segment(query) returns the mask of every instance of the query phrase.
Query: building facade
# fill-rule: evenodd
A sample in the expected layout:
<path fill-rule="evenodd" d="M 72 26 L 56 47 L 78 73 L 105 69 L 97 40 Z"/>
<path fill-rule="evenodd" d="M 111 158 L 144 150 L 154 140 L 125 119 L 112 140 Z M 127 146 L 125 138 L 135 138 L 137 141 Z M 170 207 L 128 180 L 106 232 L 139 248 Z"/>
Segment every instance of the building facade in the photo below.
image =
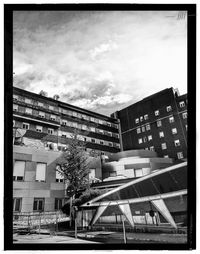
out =
<path fill-rule="evenodd" d="M 13 211 L 17 213 L 18 212 L 37 212 L 56 211 L 61 209 L 65 202 L 65 198 L 68 199 L 66 191 L 67 183 L 62 175 L 56 171 L 57 163 L 57 159 L 62 155 L 62 151 L 50 151 L 40 148 L 36 148 L 24 146 L 20 146 L 14 145 L 13 148 Z M 91 168 L 91 172 L 88 177 L 93 181 L 95 176 L 96 178 L 101 179 L 101 162 L 99 158 L 95 158 L 89 157 L 88 162 L 89 168 Z M 92 174 L 94 169 L 94 175 Z"/>
<path fill-rule="evenodd" d="M 123 145 L 123 150 L 140 149 L 145 149 L 153 151 L 156 151 L 159 157 L 169 157 L 178 160 L 187 158 L 187 94 L 180 96 L 177 90 L 172 88 L 168 88 L 150 96 L 140 101 L 112 114 L 111 116 L 119 119 L 120 121 L 122 143 Z"/>
<path fill-rule="evenodd" d="M 50 211 L 59 210 L 62 206 L 66 197 L 64 179 L 56 171 L 56 160 L 66 148 L 71 138 L 76 132 L 78 138 L 85 142 L 90 172 L 88 177 L 93 182 L 102 180 L 101 159 L 99 155 L 114 153 L 120 151 L 119 130 L 118 120 L 73 106 L 62 102 L 58 101 L 56 97 L 54 99 L 41 95 L 36 94 L 17 88 L 13 88 L 13 182 L 13 208 L 14 212 L 27 212 Z"/>
<path fill-rule="evenodd" d="M 13 111 L 14 143 L 20 142 L 20 138 L 23 136 L 23 140 L 24 144 L 32 145 L 30 140 L 31 138 L 33 146 L 33 140 L 38 141 L 37 146 L 49 146 L 50 149 L 61 150 L 65 148 L 67 141 L 71 136 L 74 131 L 78 131 L 80 139 L 86 142 L 87 151 L 91 151 L 94 153 L 114 153 L 120 151 L 119 128 L 118 120 L 70 105 L 57 100 L 57 98 L 52 99 L 45 96 L 33 93 L 14 87 L 13 90 Z"/>

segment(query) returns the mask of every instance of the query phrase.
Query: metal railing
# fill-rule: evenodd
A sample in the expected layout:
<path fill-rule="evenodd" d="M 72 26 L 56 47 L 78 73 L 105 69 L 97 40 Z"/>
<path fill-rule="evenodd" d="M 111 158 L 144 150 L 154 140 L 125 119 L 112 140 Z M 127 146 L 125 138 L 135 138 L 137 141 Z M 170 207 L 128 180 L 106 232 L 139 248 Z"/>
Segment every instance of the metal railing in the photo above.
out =
<path fill-rule="evenodd" d="M 71 219 L 65 214 L 59 210 L 60 211 L 55 211 L 35 212 L 13 212 L 13 231 L 26 231 L 31 232 L 32 230 L 37 231 L 40 233 L 42 227 L 43 229 L 49 229 L 47 230 L 51 231 L 51 227 L 53 224 L 53 231 L 57 231 L 58 225 L 58 223 L 68 221 Z"/>

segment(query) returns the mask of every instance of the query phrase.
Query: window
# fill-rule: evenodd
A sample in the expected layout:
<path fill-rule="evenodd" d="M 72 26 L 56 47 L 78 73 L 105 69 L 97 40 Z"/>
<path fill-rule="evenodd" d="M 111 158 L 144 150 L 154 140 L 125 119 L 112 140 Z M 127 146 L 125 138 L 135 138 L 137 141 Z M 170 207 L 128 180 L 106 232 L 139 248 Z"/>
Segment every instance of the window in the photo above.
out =
<path fill-rule="evenodd" d="M 73 110 L 72 115 L 73 117 L 77 117 L 77 112 L 74 112 Z"/>
<path fill-rule="evenodd" d="M 103 145 L 104 145 L 104 141 L 100 141 L 100 144 Z"/>
<path fill-rule="evenodd" d="M 113 143 L 109 142 L 108 145 L 112 147 L 113 145 Z"/>
<path fill-rule="evenodd" d="M 178 160 L 179 159 L 183 159 L 184 158 L 183 153 L 184 152 L 178 152 L 177 155 Z"/>
<path fill-rule="evenodd" d="M 120 144 L 118 143 L 113 143 L 115 147 L 120 148 Z"/>
<path fill-rule="evenodd" d="M 25 161 L 15 161 L 13 172 L 13 180 L 16 181 L 20 181 L 24 180 L 25 163 Z"/>
<path fill-rule="evenodd" d="M 145 132 L 145 126 L 142 126 L 142 132 Z"/>
<path fill-rule="evenodd" d="M 107 132 L 107 135 L 111 137 L 112 136 L 112 132 Z"/>
<path fill-rule="evenodd" d="M 163 132 L 159 132 L 159 136 L 160 138 L 164 137 L 164 132 L 162 131 Z"/>
<path fill-rule="evenodd" d="M 116 133 L 112 133 L 112 137 L 119 138 L 119 134 Z"/>
<path fill-rule="evenodd" d="M 82 125 L 82 130 L 87 130 L 87 126 L 86 125 Z"/>
<path fill-rule="evenodd" d="M 141 133 L 141 129 L 139 128 L 137 128 L 137 134 Z"/>
<path fill-rule="evenodd" d="M 147 131 L 151 129 L 150 126 L 150 124 L 148 124 L 147 123 L 146 128 Z"/>
<path fill-rule="evenodd" d="M 54 132 L 54 129 L 48 128 L 48 134 L 52 134 L 53 136 Z"/>
<path fill-rule="evenodd" d="M 155 116 L 159 116 L 159 110 L 157 110 L 153 113 L 155 113 Z"/>
<path fill-rule="evenodd" d="M 118 128 L 118 124 L 114 124 L 114 126 L 117 130 Z"/>
<path fill-rule="evenodd" d="M 38 126 L 37 124 L 36 129 L 37 132 L 42 132 L 43 128 L 42 126 Z"/>
<path fill-rule="evenodd" d="M 161 146 L 162 150 L 168 149 L 167 148 L 167 147 L 166 143 L 162 143 Z"/>
<path fill-rule="evenodd" d="M 34 198 L 33 209 L 33 211 L 44 211 L 44 200 L 46 199 L 42 198 Z"/>
<path fill-rule="evenodd" d="M 52 110 L 54 110 L 54 106 L 50 105 L 49 104 L 49 109 Z"/>
<path fill-rule="evenodd" d="M 90 117 L 90 121 L 94 122 L 94 118 L 92 117 Z"/>
<path fill-rule="evenodd" d="M 148 114 L 146 114 L 145 116 L 144 114 L 144 119 L 147 120 L 148 120 Z"/>
<path fill-rule="evenodd" d="M 54 115 L 50 115 L 50 120 L 51 120 L 55 121 L 56 120 L 56 116 Z"/>
<path fill-rule="evenodd" d="M 143 116 L 141 116 L 140 119 L 141 123 L 143 120 Z"/>
<path fill-rule="evenodd" d="M 174 117 L 172 116 L 173 117 L 169 117 L 169 123 L 173 123 L 174 121 Z"/>
<path fill-rule="evenodd" d="M 109 122 L 107 122 L 107 126 L 111 127 L 111 123 Z M 98 122 L 98 119 L 97 120 Z"/>
<path fill-rule="evenodd" d="M 152 146 L 150 147 L 149 148 L 150 151 L 154 151 L 154 146 Z"/>
<path fill-rule="evenodd" d="M 179 146 L 180 146 L 180 140 L 175 140 L 174 143 L 176 147 Z"/>
<path fill-rule="evenodd" d="M 179 104 L 180 108 L 185 107 L 185 103 L 186 102 L 183 101 L 179 102 Z"/>
<path fill-rule="evenodd" d="M 162 123 L 160 119 L 158 122 L 157 120 L 157 127 L 161 127 L 162 125 Z"/>
<path fill-rule="evenodd" d="M 56 182 L 60 182 L 58 183 L 64 182 L 64 175 L 63 175 L 58 171 L 56 170 Z M 57 166 L 56 169 L 58 169 L 59 166 Z"/>
<path fill-rule="evenodd" d="M 15 125 L 15 120 L 13 120 L 13 128 Z"/>
<path fill-rule="evenodd" d="M 187 132 L 188 125 L 187 127 L 187 123 L 185 126 Z"/>
<path fill-rule="evenodd" d="M 60 210 L 62 208 L 63 200 L 62 198 L 55 198 L 55 210 Z"/>
<path fill-rule="evenodd" d="M 172 129 L 172 134 L 177 134 L 177 129 L 175 128 Z"/>
<path fill-rule="evenodd" d="M 73 122 L 72 125 L 72 127 L 77 128 L 78 126 L 79 125 L 75 122 Z"/>
<path fill-rule="evenodd" d="M 135 121 L 136 124 L 139 123 L 139 118 L 136 118 Z"/>
<path fill-rule="evenodd" d="M 27 129 L 28 131 L 29 127 L 29 124 L 27 123 L 23 123 L 22 126 L 23 129 Z"/>
<path fill-rule="evenodd" d="M 45 118 L 45 113 L 41 111 L 39 111 L 39 117 L 44 118 Z"/>
<path fill-rule="evenodd" d="M 187 119 L 187 112 L 185 112 L 183 113 L 182 114 L 183 119 Z"/>
<path fill-rule="evenodd" d="M 166 109 L 167 113 L 168 112 L 172 111 L 172 107 L 171 106 L 167 106 Z"/>
<path fill-rule="evenodd" d="M 36 170 L 36 181 L 43 182 L 45 182 L 46 176 L 46 163 L 37 163 Z"/>
<path fill-rule="evenodd" d="M 39 107 L 43 107 L 45 105 L 43 103 L 38 101 L 38 105 Z"/>
<path fill-rule="evenodd" d="M 152 135 L 149 135 L 148 137 L 148 141 L 152 140 Z"/>
<path fill-rule="evenodd" d="M 147 139 L 145 136 L 143 139 L 144 143 L 148 140 Z"/>
<path fill-rule="evenodd" d="M 142 169 L 135 169 L 135 177 L 139 177 L 143 176 L 143 174 Z"/>
<path fill-rule="evenodd" d="M 30 104 L 31 104 L 31 99 L 27 98 L 25 98 L 25 103 Z"/>
<path fill-rule="evenodd" d="M 117 175 L 116 171 L 112 171 L 114 172 L 109 172 L 109 176 L 112 177 L 118 176 Z"/>
<path fill-rule="evenodd" d="M 95 127 L 90 127 L 91 132 L 95 132 Z M 100 130 L 99 129 L 99 131 L 100 131 Z"/>
<path fill-rule="evenodd" d="M 22 198 L 13 198 L 13 211 L 16 212 L 20 212 L 21 210 L 21 208 Z"/>
<path fill-rule="evenodd" d="M 30 108 L 25 108 L 25 113 L 28 114 L 32 114 L 32 109 Z"/>
<path fill-rule="evenodd" d="M 95 139 L 91 138 L 91 142 L 94 143 L 95 143 Z"/>
<path fill-rule="evenodd" d="M 13 100 L 17 100 L 16 101 L 18 100 L 18 95 L 13 94 L 15 95 L 13 95 Z"/>
<path fill-rule="evenodd" d="M 143 143 L 142 138 L 140 138 L 139 140 L 138 138 L 138 142 L 139 144 Z"/>
<path fill-rule="evenodd" d="M 13 111 L 18 111 L 18 105 L 14 104 L 13 105 Z"/>

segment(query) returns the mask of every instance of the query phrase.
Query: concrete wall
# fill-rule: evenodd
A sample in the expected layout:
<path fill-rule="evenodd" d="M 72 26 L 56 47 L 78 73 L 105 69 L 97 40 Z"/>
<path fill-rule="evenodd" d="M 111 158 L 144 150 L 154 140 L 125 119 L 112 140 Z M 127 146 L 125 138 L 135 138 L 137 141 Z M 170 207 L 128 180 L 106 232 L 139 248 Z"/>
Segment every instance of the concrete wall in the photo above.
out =
<path fill-rule="evenodd" d="M 60 198 L 64 199 L 65 195 L 65 184 L 63 183 L 56 182 L 56 166 L 57 164 L 56 159 L 60 157 L 62 153 L 54 151 L 47 151 L 44 149 L 38 149 L 29 147 L 21 146 L 13 146 L 13 164 L 17 160 L 25 161 L 24 181 L 13 181 L 13 198 L 22 198 L 21 212 L 33 212 L 33 206 L 34 198 L 45 198 L 44 211 L 53 211 L 55 204 L 55 198 Z M 37 162 L 47 163 L 46 176 L 46 182 L 36 182 L 36 170 Z M 96 158 L 89 158 L 89 164 L 90 168 L 95 169 L 96 176 L 95 177 L 100 179 L 102 178 L 101 169 L 101 163 L 100 159 Z"/>
<path fill-rule="evenodd" d="M 112 161 L 104 163 L 102 169 L 102 175 L 103 179 L 104 179 L 110 176 L 110 173 L 116 172 L 116 176 L 122 175 L 129 178 L 135 177 L 135 170 L 138 169 L 142 169 L 142 175 L 146 175 L 152 172 L 153 170 L 165 168 L 173 164 L 173 160 L 169 158 L 146 158 L 137 156 L 133 157 L 132 155 L 134 154 L 133 151 L 126 151 L 125 153 L 120 151 L 119 155 L 117 154 L 112 157 L 112 159 L 117 159 L 118 157 L 118 161 Z M 125 156 L 126 152 L 130 152 L 128 157 L 123 157 L 121 156 Z M 139 155 L 138 151 L 136 151 L 135 154 Z M 146 153 L 142 153 L 143 157 Z M 147 155 L 149 155 L 147 150 L 146 156 Z M 155 154 L 153 151 L 151 155 Z"/>

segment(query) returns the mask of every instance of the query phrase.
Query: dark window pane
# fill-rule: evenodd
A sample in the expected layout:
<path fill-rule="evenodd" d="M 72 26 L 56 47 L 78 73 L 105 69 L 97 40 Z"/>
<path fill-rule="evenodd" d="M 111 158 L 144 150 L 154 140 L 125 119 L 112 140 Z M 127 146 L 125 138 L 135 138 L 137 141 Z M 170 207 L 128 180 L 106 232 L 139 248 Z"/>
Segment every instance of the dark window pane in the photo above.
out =
<path fill-rule="evenodd" d="M 176 183 L 172 177 L 171 177 L 169 172 L 166 172 L 166 173 L 153 177 L 152 179 L 155 184 L 157 189 L 161 192 L 159 193 L 166 193 L 174 191 L 177 191 L 179 189 Z"/>
<path fill-rule="evenodd" d="M 35 200 L 34 199 L 33 210 L 37 210 L 37 200 Z"/>
<path fill-rule="evenodd" d="M 38 210 L 41 210 L 39 211 L 43 210 L 43 200 L 39 200 L 39 205 Z"/>
<path fill-rule="evenodd" d="M 14 211 L 20 211 L 20 201 L 22 200 L 18 199 L 15 199 L 15 206 Z"/>
<path fill-rule="evenodd" d="M 151 183 L 151 179 L 149 179 L 144 181 L 143 181 L 139 183 L 137 183 L 134 185 L 136 189 L 136 190 L 140 197 L 148 196 L 152 195 L 156 195 L 160 193 L 155 189 L 155 188 L 152 182 Z"/>
<path fill-rule="evenodd" d="M 131 186 L 133 185 L 129 186 L 119 191 L 120 193 L 120 198 L 123 199 L 138 198 L 138 196 L 133 186 Z"/>

